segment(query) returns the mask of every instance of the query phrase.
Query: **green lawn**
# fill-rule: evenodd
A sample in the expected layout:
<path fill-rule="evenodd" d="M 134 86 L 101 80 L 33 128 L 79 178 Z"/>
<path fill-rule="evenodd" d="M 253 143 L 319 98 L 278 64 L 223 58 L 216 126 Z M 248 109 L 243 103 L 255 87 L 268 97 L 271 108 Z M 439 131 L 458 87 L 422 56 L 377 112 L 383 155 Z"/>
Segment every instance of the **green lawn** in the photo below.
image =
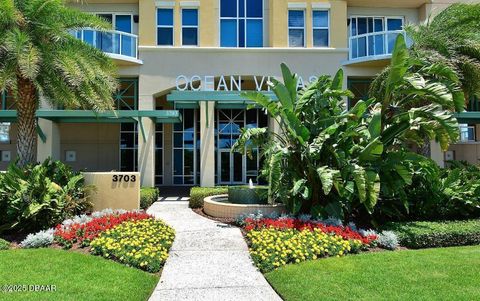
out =
<path fill-rule="evenodd" d="M 443 300 L 480 300 L 480 245 L 472 247 L 462 247 L 389 252 L 368 253 L 337 258 L 330 258 L 307 262 L 296 265 L 289 265 L 267 274 L 267 278 L 272 285 L 285 300 Z"/>
<path fill-rule="evenodd" d="M 158 281 L 158 276 L 154 275 L 95 256 L 60 250 L 50 249 L 31 249 L 29 250 L 16 250 L 0 251 L 0 286 L 9 284 L 32 285 L 56 285 L 56 292 L 5 293 L 0 290 L 0 300 L 138 300 L 147 300 Z"/>

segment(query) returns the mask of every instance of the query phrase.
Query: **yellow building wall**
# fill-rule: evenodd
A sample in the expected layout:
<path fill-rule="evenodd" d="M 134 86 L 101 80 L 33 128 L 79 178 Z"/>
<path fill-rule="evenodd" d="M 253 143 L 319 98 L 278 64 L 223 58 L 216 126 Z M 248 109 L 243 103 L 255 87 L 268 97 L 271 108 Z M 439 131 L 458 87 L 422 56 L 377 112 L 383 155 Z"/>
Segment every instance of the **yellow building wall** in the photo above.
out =
<path fill-rule="evenodd" d="M 330 47 L 335 48 L 343 48 L 347 47 L 347 6 L 346 1 L 339 0 L 335 1 L 301 0 L 269 0 L 270 10 L 270 47 L 288 47 L 288 3 L 306 3 L 305 14 L 305 30 L 306 47 L 313 47 L 312 28 L 312 3 L 321 3 L 330 4 Z"/>
<path fill-rule="evenodd" d="M 347 5 L 346 1 L 340 0 L 333 0 L 329 1 L 323 0 L 264 0 L 264 12 L 269 15 L 264 15 L 265 34 L 268 38 L 263 45 L 266 47 L 288 47 L 288 3 L 306 3 L 305 15 L 306 27 L 306 47 L 312 47 L 313 42 L 312 35 L 312 3 L 330 3 L 330 31 L 331 47 L 336 48 L 343 48 L 347 47 L 347 26 L 346 22 L 347 14 Z M 199 0 L 199 47 L 219 47 L 219 34 L 220 0 Z M 139 29 L 139 41 L 141 46 L 156 46 L 156 2 L 152 0 L 139 1 L 139 12 L 140 16 Z M 175 0 L 174 5 L 174 47 L 181 46 L 181 0 Z M 159 1 L 160 5 L 166 1 Z"/>

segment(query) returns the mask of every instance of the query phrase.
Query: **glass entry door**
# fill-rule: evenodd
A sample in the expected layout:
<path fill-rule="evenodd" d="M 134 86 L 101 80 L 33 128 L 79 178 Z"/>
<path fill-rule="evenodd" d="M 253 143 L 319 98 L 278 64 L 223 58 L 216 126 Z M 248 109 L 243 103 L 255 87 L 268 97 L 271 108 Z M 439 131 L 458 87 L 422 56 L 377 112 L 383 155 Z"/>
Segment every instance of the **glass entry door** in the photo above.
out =
<path fill-rule="evenodd" d="M 220 154 L 219 158 L 220 164 L 219 163 L 220 169 L 220 184 L 240 184 L 244 183 L 244 156 L 237 152 L 232 152 L 229 150 L 222 150 L 218 153 Z"/>

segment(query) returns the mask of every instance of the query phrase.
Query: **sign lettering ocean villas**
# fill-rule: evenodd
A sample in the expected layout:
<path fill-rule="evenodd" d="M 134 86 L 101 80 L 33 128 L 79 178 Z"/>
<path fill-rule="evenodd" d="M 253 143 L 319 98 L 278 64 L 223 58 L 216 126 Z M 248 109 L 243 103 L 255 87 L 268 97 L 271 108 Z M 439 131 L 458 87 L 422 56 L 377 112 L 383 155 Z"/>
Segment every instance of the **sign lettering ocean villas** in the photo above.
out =
<path fill-rule="evenodd" d="M 248 81 L 250 84 L 247 90 L 266 91 L 270 91 L 270 87 L 266 84 L 274 77 L 270 76 L 219 76 L 207 75 L 203 76 L 195 75 L 192 76 L 180 75 L 176 77 L 176 89 L 179 91 L 239 91 L 239 92 L 244 91 L 245 86 L 241 86 Z M 313 75 L 304 80 L 300 75 L 297 86 L 297 89 L 302 89 L 318 79 L 318 77 Z"/>

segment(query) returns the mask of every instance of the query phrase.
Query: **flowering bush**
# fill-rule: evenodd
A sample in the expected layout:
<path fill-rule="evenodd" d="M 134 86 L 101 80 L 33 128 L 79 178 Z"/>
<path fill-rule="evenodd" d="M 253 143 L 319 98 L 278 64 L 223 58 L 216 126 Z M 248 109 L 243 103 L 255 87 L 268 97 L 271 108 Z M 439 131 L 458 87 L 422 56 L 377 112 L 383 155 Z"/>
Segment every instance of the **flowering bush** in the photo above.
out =
<path fill-rule="evenodd" d="M 97 237 L 100 233 L 112 228 L 126 221 L 141 220 L 151 218 L 151 216 L 143 212 L 134 212 L 116 213 L 114 212 L 109 215 L 103 215 L 89 219 L 87 218 L 88 221 L 84 223 L 68 223 L 60 224 L 55 228 L 54 237 L 56 242 L 66 248 L 71 248 L 73 244 L 78 243 L 84 247 L 89 245 L 91 241 Z"/>
<path fill-rule="evenodd" d="M 357 231 L 355 231 L 350 227 L 328 225 L 321 222 L 317 222 L 309 220 L 307 221 L 303 221 L 299 219 L 292 218 L 270 219 L 261 219 L 257 220 L 246 218 L 244 227 L 246 231 L 256 230 L 266 228 L 274 228 L 279 230 L 294 229 L 301 231 L 306 229 L 312 231 L 315 229 L 319 229 L 323 232 L 329 234 L 334 234 L 340 236 L 346 240 L 359 240 L 365 245 L 370 245 L 373 241 L 377 239 L 376 235 L 363 236 Z"/>
<path fill-rule="evenodd" d="M 140 220 L 132 220 L 124 223 L 102 233 L 90 243 L 91 251 L 93 254 L 116 260 L 127 265 L 142 269 L 151 272 L 158 272 L 168 257 L 168 252 L 173 242 L 175 234 L 174 230 L 161 221 L 149 218 Z"/>
<path fill-rule="evenodd" d="M 247 236 L 250 246 L 250 253 L 257 267 L 263 272 L 268 272 L 280 266 L 290 263 L 297 263 L 308 260 L 314 260 L 321 257 L 334 256 L 342 256 L 348 253 L 355 253 L 368 246 L 378 238 L 375 234 L 364 236 L 348 227 L 328 225 L 306 219 L 301 220 L 292 218 L 270 219 L 252 219 L 246 218 L 244 228 L 247 232 Z"/>

